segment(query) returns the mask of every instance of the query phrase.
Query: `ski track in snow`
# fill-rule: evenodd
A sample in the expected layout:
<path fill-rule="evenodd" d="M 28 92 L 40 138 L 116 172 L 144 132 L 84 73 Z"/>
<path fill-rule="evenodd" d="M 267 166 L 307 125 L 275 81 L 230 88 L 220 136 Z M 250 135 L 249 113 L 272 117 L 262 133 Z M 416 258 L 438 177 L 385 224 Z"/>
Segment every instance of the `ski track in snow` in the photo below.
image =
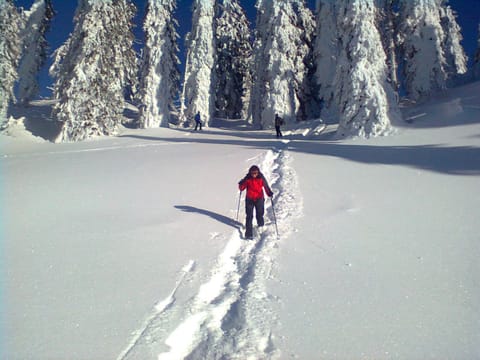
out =
<path fill-rule="evenodd" d="M 296 174 L 290 166 L 290 154 L 284 150 L 288 145 L 284 143 L 277 148 L 267 151 L 260 166 L 275 193 L 274 202 L 266 200 L 266 226 L 257 232 L 254 240 L 244 240 L 240 230 L 234 230 L 223 251 L 218 257 L 209 278 L 182 308 L 174 305 L 174 295 L 187 273 L 193 270 L 193 261 L 183 269 L 182 275 L 168 298 L 156 305 L 139 330 L 135 331 L 128 346 L 117 359 L 156 358 L 160 360 L 191 359 L 258 359 L 279 358 L 280 350 L 275 347 L 275 340 L 272 329 L 276 322 L 276 316 L 272 311 L 271 302 L 277 300 L 267 293 L 266 281 L 273 278 L 272 271 L 275 265 L 278 246 L 280 241 L 288 236 L 292 230 L 292 221 L 302 213 L 302 202 L 298 189 Z M 163 328 L 170 324 L 175 311 L 182 314 L 179 325 L 169 334 Z M 276 231 L 272 206 L 274 204 L 279 236 Z"/>
<path fill-rule="evenodd" d="M 155 306 L 153 311 L 147 318 L 140 329 L 134 332 L 132 339 L 127 347 L 117 358 L 117 360 L 122 360 L 127 358 L 133 348 L 138 344 L 140 339 L 144 336 L 150 327 L 158 316 L 169 308 L 175 301 L 175 294 L 187 274 L 193 270 L 195 263 L 193 260 L 190 260 L 188 264 L 183 268 L 180 276 L 174 288 L 171 292 L 168 297 L 163 300 L 158 302 Z"/>

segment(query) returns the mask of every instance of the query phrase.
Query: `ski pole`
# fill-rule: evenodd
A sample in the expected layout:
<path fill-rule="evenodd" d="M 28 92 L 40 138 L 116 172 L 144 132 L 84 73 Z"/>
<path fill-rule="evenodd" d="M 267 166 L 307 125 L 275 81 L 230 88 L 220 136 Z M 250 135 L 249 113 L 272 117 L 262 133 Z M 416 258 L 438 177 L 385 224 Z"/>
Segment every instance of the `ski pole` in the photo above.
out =
<path fill-rule="evenodd" d="M 242 191 L 240 190 L 239 194 L 238 203 L 237 209 L 236 220 L 238 222 L 239 211 L 240 207 L 241 195 Z"/>
<path fill-rule="evenodd" d="M 273 198 L 271 197 L 270 196 L 271 201 L 272 209 L 274 220 L 277 236 L 278 239 L 279 235 L 277 223 L 275 211 L 274 206 Z"/>

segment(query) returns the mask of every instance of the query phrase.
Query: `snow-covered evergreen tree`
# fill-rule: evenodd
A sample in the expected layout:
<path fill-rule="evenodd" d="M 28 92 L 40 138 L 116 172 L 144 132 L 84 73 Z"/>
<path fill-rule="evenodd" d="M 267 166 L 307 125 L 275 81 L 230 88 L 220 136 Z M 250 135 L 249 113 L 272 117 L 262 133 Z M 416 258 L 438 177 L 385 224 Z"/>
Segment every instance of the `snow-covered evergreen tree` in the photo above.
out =
<path fill-rule="evenodd" d="M 91 137 L 114 134 L 121 120 L 124 106 L 124 89 L 132 84 L 136 71 L 136 57 L 132 48 L 133 36 L 130 30 L 132 25 L 131 21 L 136 10 L 129 0 L 80 0 L 75 17 L 75 28 L 69 39 L 57 52 L 55 62 L 51 69 L 52 75 L 56 77 L 54 97 L 60 101 L 54 106 L 54 113 L 58 121 L 63 125 L 57 141 L 80 141 Z"/>
<path fill-rule="evenodd" d="M 192 121 L 196 113 L 199 112 L 202 120 L 207 127 L 213 119 L 215 106 L 214 91 L 215 36 L 214 29 L 215 7 L 215 0 L 195 0 L 193 5 L 192 28 L 191 32 L 187 35 L 186 44 L 187 50 L 186 65 L 181 100 L 181 121 L 186 125 Z"/>
<path fill-rule="evenodd" d="M 297 113 L 297 121 L 299 121 L 316 118 L 320 115 L 320 104 L 318 96 L 318 86 L 315 77 L 317 66 L 315 59 L 314 50 L 316 39 L 316 23 L 314 14 L 306 5 L 304 1 L 293 2 L 293 9 L 297 17 L 297 26 L 300 30 L 300 34 L 299 45 L 296 56 L 296 69 L 302 70 L 297 72 L 296 76 L 298 84 L 297 89 L 297 95 L 300 107 Z"/>
<path fill-rule="evenodd" d="M 23 104 L 27 104 L 31 100 L 39 94 L 39 88 L 37 76 L 40 69 L 45 63 L 47 55 L 47 42 L 44 34 L 49 30 L 51 20 L 55 14 L 50 0 L 36 0 L 29 11 L 25 13 L 27 18 L 26 24 L 21 36 L 24 48 L 18 71 L 19 75 L 18 92 L 18 101 Z"/>
<path fill-rule="evenodd" d="M 252 93 L 251 112 L 253 123 L 264 128 L 269 128 L 273 126 L 276 112 L 288 122 L 303 120 L 305 115 L 303 109 L 305 98 L 301 87 L 305 85 L 305 78 L 310 70 L 307 66 L 307 59 L 311 55 L 315 23 L 313 15 L 302 0 L 284 0 L 280 1 L 258 0 L 256 5 L 257 9 L 257 25 L 254 49 L 254 77 Z"/>
<path fill-rule="evenodd" d="M 337 22 L 336 24 L 337 15 L 335 3 L 330 0 L 318 0 L 316 7 L 317 15 L 316 38 L 314 48 L 314 54 L 316 65 L 316 71 L 315 76 L 318 86 L 318 96 L 322 105 L 322 118 L 329 118 L 335 116 L 334 112 L 335 108 L 334 103 L 334 85 L 337 63 L 339 54 L 338 37 Z"/>
<path fill-rule="evenodd" d="M 20 32 L 23 25 L 21 18 L 16 8 L 11 0 L 0 0 L 0 130 L 4 128 L 7 123 L 7 112 L 9 104 L 13 97 L 13 88 L 17 75 L 17 67 L 21 52 Z"/>
<path fill-rule="evenodd" d="M 140 124 L 141 128 L 162 127 L 168 127 L 171 119 L 170 113 L 174 108 L 174 99 L 178 92 L 180 75 L 178 68 L 178 48 L 177 41 L 178 35 L 176 29 L 177 23 L 173 16 L 176 8 L 176 0 L 149 0 L 144 24 L 145 42 L 140 80 L 139 98 L 141 103 Z"/>
<path fill-rule="evenodd" d="M 459 74 L 464 74 L 467 70 L 467 58 L 461 44 L 462 36 L 454 12 L 445 0 L 399 0 L 400 7 L 399 16 L 399 36 L 404 72 L 404 85 L 408 96 L 414 100 L 425 100 L 433 93 L 446 89 L 449 80 L 454 78 Z"/>
<path fill-rule="evenodd" d="M 378 23 L 377 27 L 380 32 L 380 34 L 384 49 L 387 58 L 388 76 L 390 82 L 395 91 L 398 91 L 400 85 L 398 77 L 398 65 L 396 47 L 396 26 L 398 14 L 394 10 L 397 0 L 377 0 L 378 12 Z"/>
<path fill-rule="evenodd" d="M 477 79 L 480 79 L 480 25 L 479 23 L 478 33 L 477 48 L 474 59 L 473 70 L 474 77 Z"/>
<path fill-rule="evenodd" d="M 244 118 L 248 109 L 249 97 L 249 87 L 251 84 L 251 76 L 250 72 L 252 49 L 250 41 L 250 33 L 249 24 L 244 11 L 239 4 L 237 0 L 224 0 L 220 7 L 220 14 L 216 20 L 216 77 L 215 92 L 216 116 L 226 118 Z"/>
<path fill-rule="evenodd" d="M 342 47 L 338 63 L 335 84 L 335 96 L 340 116 L 337 134 L 341 136 L 355 136 L 366 137 L 382 135 L 390 131 L 392 122 L 396 122 L 400 117 L 394 92 L 388 80 L 388 71 L 385 54 L 379 32 L 376 27 L 378 16 L 374 0 L 341 0 L 336 3 L 339 7 L 338 18 L 339 39 Z"/>
<path fill-rule="evenodd" d="M 444 38 L 445 37 L 440 18 L 440 9 L 439 0 L 400 0 L 400 13 L 399 36 L 401 44 L 403 63 L 405 88 L 408 96 L 414 100 L 425 100 L 434 92 L 445 89 L 448 76 L 446 69 L 446 60 L 443 48 Z"/>
<path fill-rule="evenodd" d="M 261 114 L 263 106 L 263 98 L 266 91 L 266 84 L 264 71 L 266 58 L 264 52 L 269 33 L 265 29 L 267 26 L 272 6 L 267 7 L 268 3 L 266 0 L 257 0 L 255 5 L 256 9 L 256 27 L 254 31 L 254 41 L 252 59 L 252 87 L 250 91 L 250 98 L 249 121 L 257 126 L 261 126 Z"/>
<path fill-rule="evenodd" d="M 445 55 L 447 76 L 454 79 L 457 74 L 465 74 L 467 71 L 467 57 L 461 44 L 462 36 L 460 27 L 456 20 L 456 14 L 448 4 L 443 0 L 442 5 L 439 10 L 440 14 L 441 22 L 444 33 L 443 49 Z"/>

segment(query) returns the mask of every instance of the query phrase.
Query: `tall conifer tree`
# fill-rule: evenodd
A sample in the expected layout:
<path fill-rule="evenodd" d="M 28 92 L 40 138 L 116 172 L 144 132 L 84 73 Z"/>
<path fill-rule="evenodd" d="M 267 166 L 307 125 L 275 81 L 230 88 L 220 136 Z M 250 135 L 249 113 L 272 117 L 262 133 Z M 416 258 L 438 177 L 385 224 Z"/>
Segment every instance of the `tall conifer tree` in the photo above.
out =
<path fill-rule="evenodd" d="M 383 46 L 386 55 L 386 59 L 388 70 L 388 79 L 395 91 L 398 91 L 400 85 L 398 77 L 398 62 L 397 55 L 396 32 L 396 27 L 398 20 L 398 15 L 394 10 L 398 0 L 376 0 L 378 8 L 377 17 L 377 28 L 380 33 Z"/>
<path fill-rule="evenodd" d="M 387 134 L 391 130 L 391 122 L 396 122 L 400 117 L 394 92 L 388 80 L 388 70 L 379 31 L 376 26 L 378 17 L 375 0 L 343 0 L 338 2 L 340 15 L 338 19 L 339 39 L 342 47 L 337 70 L 335 96 L 340 116 L 339 127 L 337 133 L 341 136 L 352 136 L 367 137 Z"/>
<path fill-rule="evenodd" d="M 24 48 L 18 71 L 19 75 L 18 94 L 19 103 L 26 104 L 39 94 L 38 73 L 41 68 L 46 62 L 48 45 L 45 36 L 50 27 L 50 23 L 54 15 L 54 11 L 50 0 L 36 0 L 27 14 L 27 19 L 25 27 L 22 33 L 23 48 Z"/>
<path fill-rule="evenodd" d="M 237 0 L 224 0 L 219 9 L 219 15 L 216 21 L 216 76 L 215 96 L 216 112 L 217 116 L 227 118 L 241 118 L 245 117 L 249 101 L 249 87 L 251 84 L 251 76 L 250 71 L 252 51 L 252 47 L 250 41 L 250 33 L 249 24 L 244 11 L 239 4 Z"/>
<path fill-rule="evenodd" d="M 459 74 L 465 74 L 467 71 L 467 62 L 468 60 L 464 50 L 461 44 L 462 36 L 460 27 L 456 20 L 456 14 L 450 6 L 443 0 L 440 10 L 441 23 L 445 34 L 443 44 L 446 62 L 446 70 L 448 78 L 454 78 Z"/>
<path fill-rule="evenodd" d="M 20 32 L 23 26 L 22 20 L 16 8 L 11 0 L 0 0 L 0 130 L 4 129 L 7 125 L 7 115 L 8 107 L 13 97 L 13 87 L 17 77 L 17 68 L 19 59 L 21 55 L 21 49 Z"/>
<path fill-rule="evenodd" d="M 336 117 L 335 111 L 336 109 L 334 100 L 335 76 L 338 58 L 340 49 L 338 44 L 337 13 L 336 3 L 329 0 L 319 0 L 317 3 L 317 15 L 316 38 L 314 46 L 314 54 L 316 65 L 316 70 L 315 77 L 318 87 L 318 97 L 321 103 L 322 108 L 321 112 L 322 118 L 327 119 Z"/>
<path fill-rule="evenodd" d="M 302 120 L 306 117 L 304 109 L 306 97 L 302 88 L 309 70 L 307 60 L 312 51 L 315 24 L 313 15 L 302 0 L 288 0 L 278 1 L 258 0 L 257 5 L 257 25 L 254 52 L 254 80 L 252 94 L 251 112 L 253 123 L 264 128 L 269 128 L 273 126 L 276 112 L 288 122 Z"/>
<path fill-rule="evenodd" d="M 214 91 L 215 77 L 214 79 L 215 49 L 214 23 L 215 13 L 215 0 L 194 0 L 192 24 L 192 30 L 187 36 L 186 44 L 187 50 L 186 65 L 181 100 L 181 121 L 187 126 L 193 119 L 196 113 L 200 113 L 201 119 L 207 127 L 213 119 L 215 106 Z"/>
<path fill-rule="evenodd" d="M 133 36 L 130 30 L 132 25 L 131 20 L 136 10 L 129 0 L 80 0 L 75 17 L 75 29 L 65 44 L 58 50 L 55 63 L 52 67 L 51 72 L 57 79 L 55 84 L 54 95 L 58 102 L 54 108 L 55 117 L 61 124 L 61 131 L 56 141 L 78 141 L 98 136 L 111 135 L 115 134 L 121 121 L 124 107 L 124 91 L 128 86 L 132 86 L 136 72 L 136 57 L 132 48 Z"/>
<path fill-rule="evenodd" d="M 473 70 L 474 76 L 476 79 L 480 79 L 480 25 L 479 23 L 478 32 L 477 47 L 474 59 Z"/>
<path fill-rule="evenodd" d="M 168 127 L 171 120 L 171 112 L 174 108 L 174 100 L 178 92 L 180 75 L 178 68 L 179 61 L 177 56 L 178 52 L 176 24 L 174 17 L 174 11 L 176 7 L 176 0 L 149 0 L 144 24 L 145 40 L 140 80 L 139 98 L 141 103 L 140 120 L 140 127 L 144 128 L 159 127 Z"/>
<path fill-rule="evenodd" d="M 460 44 L 461 35 L 452 10 L 446 6 L 444 0 L 400 0 L 399 27 L 399 36 L 401 47 L 402 66 L 404 71 L 404 86 L 409 97 L 414 100 L 421 101 L 428 99 L 434 93 L 446 89 L 448 79 L 457 74 L 465 72 L 466 57 Z"/>

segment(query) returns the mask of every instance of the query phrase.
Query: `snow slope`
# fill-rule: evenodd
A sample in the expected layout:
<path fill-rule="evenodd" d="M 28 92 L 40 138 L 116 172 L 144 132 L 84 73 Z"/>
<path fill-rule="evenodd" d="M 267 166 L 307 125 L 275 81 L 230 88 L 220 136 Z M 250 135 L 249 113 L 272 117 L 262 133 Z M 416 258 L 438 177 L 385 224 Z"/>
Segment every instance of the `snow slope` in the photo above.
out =
<path fill-rule="evenodd" d="M 403 109 L 408 122 L 394 136 L 363 140 L 334 140 L 331 126 L 310 131 L 300 128 L 286 129 L 283 142 L 275 140 L 271 132 L 254 131 L 238 122 L 217 122 L 217 127 L 197 133 L 176 129 L 126 130 L 119 137 L 69 144 L 52 144 L 27 134 L 20 123 L 14 137 L 0 137 L 2 220 L 2 359 L 359 359 L 480 359 L 479 209 L 480 205 L 480 82 L 452 90 L 431 103 Z M 241 227 L 244 221 L 243 196 L 238 222 L 236 218 L 239 195 L 237 184 L 252 163 L 260 166 L 275 192 L 274 206 L 267 200 L 267 226 L 251 241 L 243 240 Z M 34 106 L 25 115 L 40 113 Z"/>

